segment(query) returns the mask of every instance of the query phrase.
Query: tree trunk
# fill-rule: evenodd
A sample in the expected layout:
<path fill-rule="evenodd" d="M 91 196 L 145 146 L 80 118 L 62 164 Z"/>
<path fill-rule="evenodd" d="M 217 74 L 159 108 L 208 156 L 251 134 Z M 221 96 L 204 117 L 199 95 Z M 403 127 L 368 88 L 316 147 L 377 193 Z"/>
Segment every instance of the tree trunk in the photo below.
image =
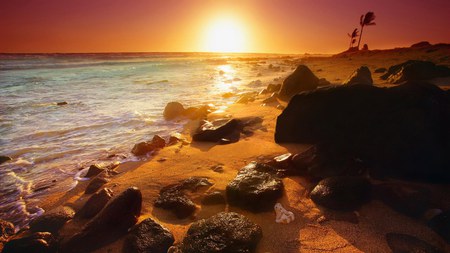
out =
<path fill-rule="evenodd" d="M 359 51 L 361 39 L 362 38 L 364 25 L 361 25 L 361 32 L 359 37 L 358 46 L 357 45 L 358 49 Z"/>

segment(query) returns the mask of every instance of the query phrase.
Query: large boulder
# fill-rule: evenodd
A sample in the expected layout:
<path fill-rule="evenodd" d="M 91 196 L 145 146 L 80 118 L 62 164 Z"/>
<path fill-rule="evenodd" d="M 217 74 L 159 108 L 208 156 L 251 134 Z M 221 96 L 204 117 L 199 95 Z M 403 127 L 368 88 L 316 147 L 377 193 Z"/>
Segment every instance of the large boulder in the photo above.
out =
<path fill-rule="evenodd" d="M 437 215 L 430 220 L 428 222 L 428 226 L 432 229 L 438 234 L 449 244 L 450 244 L 450 210 Z"/>
<path fill-rule="evenodd" d="M 289 100 L 291 97 L 300 92 L 305 91 L 313 90 L 317 88 L 320 79 L 316 77 L 307 66 L 303 65 L 299 65 L 294 72 L 285 79 L 283 83 L 279 92 L 279 98 L 283 100 Z"/>
<path fill-rule="evenodd" d="M 131 229 L 125 239 L 123 250 L 126 253 L 166 253 L 171 246 L 174 242 L 174 238 L 171 232 L 150 218 L 147 218 L 137 225 Z"/>
<path fill-rule="evenodd" d="M 132 187 L 127 189 L 111 200 L 103 210 L 99 213 L 89 222 L 85 225 L 81 231 L 70 238 L 62 245 L 61 252 L 73 253 L 78 252 L 90 252 L 116 240 L 120 237 L 127 233 L 128 229 L 136 223 L 140 215 L 142 203 L 142 196 L 140 191 L 137 187 Z"/>
<path fill-rule="evenodd" d="M 368 67 L 364 66 L 362 66 L 359 68 L 354 72 L 352 74 L 343 84 L 346 85 L 360 84 L 373 85 L 373 81 L 372 78 L 371 73 Z"/>
<path fill-rule="evenodd" d="M 151 141 L 142 142 L 135 144 L 131 151 L 135 156 L 142 156 L 154 151 L 164 148 L 166 145 L 166 143 L 164 139 L 158 135 L 154 135 L 154 136 Z"/>
<path fill-rule="evenodd" d="M 183 105 L 181 103 L 177 102 L 169 102 L 166 106 L 164 110 L 163 115 L 166 120 L 172 120 L 178 117 L 183 116 L 185 109 Z"/>
<path fill-rule="evenodd" d="M 211 186 L 212 184 L 206 178 L 196 177 L 192 177 L 181 181 L 179 183 L 166 186 L 161 189 L 158 197 L 155 203 L 155 207 L 161 208 L 173 211 L 178 218 L 182 219 L 186 218 L 190 216 L 195 212 L 196 208 L 195 204 L 186 194 L 190 192 L 194 192 L 203 187 Z"/>
<path fill-rule="evenodd" d="M 237 140 L 239 140 L 240 128 L 240 121 L 236 119 L 222 119 L 211 122 L 204 123 L 192 137 L 194 141 L 211 142 L 218 142 L 223 139 L 230 139 L 230 135 L 231 136 L 237 132 Z"/>
<path fill-rule="evenodd" d="M 228 213 L 222 212 L 207 219 L 202 219 L 192 224 L 188 230 L 185 238 L 184 238 L 180 247 L 182 253 L 226 253 L 230 252 L 237 253 L 247 253 L 254 252 L 256 247 L 262 236 L 262 230 L 259 225 L 254 223 L 244 216 L 236 213 L 230 212 Z"/>
<path fill-rule="evenodd" d="M 341 210 L 352 210 L 358 208 L 364 203 L 370 200 L 371 190 L 371 183 L 365 178 L 361 177 L 343 176 L 332 177 L 322 180 L 315 186 L 310 195 L 311 199 L 317 204 L 330 209 Z"/>
<path fill-rule="evenodd" d="M 21 237 L 14 238 L 10 240 L 4 245 L 2 253 L 57 253 L 57 241 L 51 233 L 47 232 L 38 232 L 32 234 Z"/>
<path fill-rule="evenodd" d="M 92 195 L 83 206 L 76 214 L 76 217 L 83 218 L 91 218 L 98 214 L 104 207 L 112 197 L 113 193 L 111 189 L 107 188 L 103 188 L 103 189 Z"/>
<path fill-rule="evenodd" d="M 277 119 L 275 138 L 276 143 L 300 143 L 321 144 L 331 157 L 346 157 L 357 158 L 365 162 L 370 168 L 370 173 L 374 176 L 390 176 L 402 178 L 449 182 L 450 150 L 450 99 L 444 91 L 432 84 L 416 82 L 410 82 L 390 88 L 382 88 L 366 85 L 355 85 L 324 88 L 311 92 L 299 94 L 293 97 L 286 108 Z"/>
<path fill-rule="evenodd" d="M 278 198 L 282 196 L 284 187 L 281 179 L 273 173 L 277 170 L 276 169 L 268 165 L 252 162 L 240 170 L 235 178 L 227 185 L 226 190 L 228 202 L 233 205 L 256 212 L 270 210 L 274 205 Z"/>
<path fill-rule="evenodd" d="M 392 66 L 388 69 L 387 73 L 381 76 L 382 80 L 387 80 L 388 82 L 398 84 L 407 81 L 423 80 L 427 80 L 440 77 L 445 77 L 450 76 L 450 70 L 448 67 L 441 65 L 436 65 L 432 62 L 426 61 L 410 60 L 403 63 L 396 65 Z"/>
<path fill-rule="evenodd" d="M 75 214 L 74 210 L 69 207 L 64 206 L 55 209 L 36 218 L 30 222 L 30 230 L 34 232 L 47 232 L 56 233 L 63 227 L 65 223 L 73 218 Z"/>
<path fill-rule="evenodd" d="M 424 241 L 413 236 L 404 234 L 396 233 L 386 233 L 386 239 L 389 246 L 393 253 L 410 253 L 408 252 L 415 253 L 443 253 L 443 251 L 428 243 Z"/>

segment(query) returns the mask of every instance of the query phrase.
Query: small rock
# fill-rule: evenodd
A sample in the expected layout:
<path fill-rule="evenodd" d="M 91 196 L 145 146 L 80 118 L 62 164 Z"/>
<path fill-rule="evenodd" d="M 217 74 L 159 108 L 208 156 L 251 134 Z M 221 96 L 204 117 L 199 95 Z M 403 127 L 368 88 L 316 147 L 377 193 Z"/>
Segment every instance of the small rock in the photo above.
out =
<path fill-rule="evenodd" d="M 428 221 L 427 225 L 443 238 L 446 242 L 450 244 L 450 211 L 445 211 L 438 215 L 437 215 L 430 220 Z"/>
<path fill-rule="evenodd" d="M 172 120 L 178 117 L 182 116 L 185 110 L 182 104 L 178 102 L 169 102 L 166 106 L 164 110 L 163 115 L 166 120 Z"/>
<path fill-rule="evenodd" d="M 55 234 L 63 227 L 65 223 L 73 218 L 75 214 L 74 210 L 67 206 L 63 206 L 55 209 L 38 217 L 30 222 L 30 230 L 34 232 L 49 232 Z"/>
<path fill-rule="evenodd" d="M 375 69 L 374 73 L 384 73 L 388 70 L 386 68 L 383 67 Z"/>
<path fill-rule="evenodd" d="M 421 42 L 416 43 L 412 45 L 411 44 L 411 48 L 417 48 L 428 47 L 432 45 L 427 41 L 423 41 Z"/>
<path fill-rule="evenodd" d="M 291 97 L 300 92 L 304 91 L 313 90 L 317 88 L 319 80 L 311 71 L 307 66 L 303 65 L 299 65 L 293 73 L 285 79 L 279 91 L 280 99 L 285 100 L 290 100 Z"/>
<path fill-rule="evenodd" d="M 278 102 L 277 98 L 278 96 L 278 94 L 276 93 L 272 93 L 271 96 L 263 100 L 262 102 L 267 104 L 274 103 Z"/>
<path fill-rule="evenodd" d="M 406 81 L 423 80 L 427 80 L 440 77 L 445 77 L 450 76 L 450 70 L 447 66 L 436 65 L 432 62 L 426 61 L 410 60 L 403 63 L 396 65 L 392 66 L 388 69 L 387 73 L 380 77 L 384 80 L 386 80 L 391 83 L 398 84 Z"/>
<path fill-rule="evenodd" d="M 320 78 L 318 84 L 318 86 L 327 86 L 331 84 L 331 82 L 330 82 L 324 78 Z"/>
<path fill-rule="evenodd" d="M 110 189 L 108 188 L 104 188 L 93 195 L 92 195 L 84 205 L 76 214 L 77 217 L 86 218 L 91 218 L 93 217 L 100 212 L 112 197 L 113 193 L 114 192 Z"/>
<path fill-rule="evenodd" d="M 259 225 L 252 222 L 243 215 L 231 212 L 228 213 L 222 212 L 207 219 L 203 219 L 193 223 L 188 230 L 185 238 L 184 238 L 180 247 L 183 253 L 209 253 L 213 252 L 220 253 L 234 252 L 239 253 L 249 253 L 254 252 L 256 247 L 262 236 L 262 230 Z"/>
<path fill-rule="evenodd" d="M 266 165 L 252 162 L 240 170 L 237 175 L 226 187 L 227 198 L 230 204 L 238 206 L 242 208 L 257 212 L 272 209 L 277 199 L 282 196 L 284 187 L 281 179 L 277 176 L 273 174 L 273 167 Z"/>
<path fill-rule="evenodd" d="M 4 163 L 8 161 L 10 161 L 13 159 L 11 157 L 7 156 L 0 156 L 0 164 Z"/>
<path fill-rule="evenodd" d="M 131 151 L 134 155 L 138 156 L 142 156 L 159 149 L 165 148 L 166 144 L 164 139 L 158 135 L 154 135 L 153 139 L 150 141 L 145 142 L 141 142 L 135 145 Z"/>
<path fill-rule="evenodd" d="M 208 122 L 202 125 L 196 133 L 192 136 L 194 141 L 217 142 L 224 138 L 226 138 L 234 132 L 239 131 L 240 121 L 236 119 L 227 120 L 226 118 L 221 120 L 217 120 L 213 122 Z"/>
<path fill-rule="evenodd" d="M 0 243 L 6 241 L 7 238 L 15 234 L 15 228 L 13 224 L 7 221 L 3 220 L 0 219 Z"/>
<path fill-rule="evenodd" d="M 85 193 L 86 194 L 90 194 L 94 193 L 98 190 L 105 184 L 109 182 L 111 180 L 101 177 L 97 177 L 93 179 L 92 180 L 88 185 L 86 188 Z"/>
<path fill-rule="evenodd" d="M 90 166 L 87 173 L 86 173 L 85 177 L 90 178 L 95 176 L 99 174 L 104 171 L 104 167 L 103 169 L 100 165 L 96 164 L 94 164 Z"/>
<path fill-rule="evenodd" d="M 357 208 L 370 199 L 371 185 L 367 179 L 362 177 L 341 176 L 339 177 L 332 177 L 322 180 L 315 186 L 310 195 L 312 201 L 319 205 L 323 206 L 330 209 L 341 210 L 352 210 Z"/>
<path fill-rule="evenodd" d="M 70 238 L 62 245 L 61 252 L 69 253 L 90 252 L 116 240 L 127 233 L 128 229 L 136 223 L 140 215 L 142 203 L 142 195 L 139 189 L 135 187 L 131 187 L 124 191 L 109 202 L 106 207 L 89 222 L 85 225 L 81 231 Z"/>
<path fill-rule="evenodd" d="M 266 89 L 267 89 L 268 93 L 274 93 L 279 92 L 279 91 L 281 88 L 281 84 L 269 84 Z"/>
<path fill-rule="evenodd" d="M 344 81 L 343 85 L 352 85 L 356 84 L 373 85 L 373 82 L 369 68 L 365 66 L 362 66 L 356 70 L 346 81 Z"/>
<path fill-rule="evenodd" d="M 30 235 L 19 238 L 14 238 L 9 241 L 4 245 L 2 253 L 57 253 L 57 244 L 56 240 L 51 233 L 47 232 L 38 232 Z"/>
<path fill-rule="evenodd" d="M 67 105 L 68 103 L 64 101 L 60 102 L 57 102 L 57 105 L 60 106 Z"/>
<path fill-rule="evenodd" d="M 277 107 L 276 108 L 280 110 L 284 110 L 285 108 L 285 106 L 281 105 L 277 105 Z"/>
<path fill-rule="evenodd" d="M 235 102 L 238 103 L 243 104 L 247 104 L 247 103 L 255 101 L 255 98 L 253 94 L 247 93 L 242 95 L 241 95 L 239 99 Z"/>
<path fill-rule="evenodd" d="M 132 228 L 128 234 L 125 239 L 123 250 L 126 253 L 164 253 L 168 252 L 168 249 L 172 246 L 174 242 L 174 238 L 171 232 L 150 218 L 147 218 L 137 225 Z"/>
<path fill-rule="evenodd" d="M 215 205 L 226 204 L 226 200 L 223 194 L 223 193 L 217 191 L 215 192 L 210 193 L 206 195 L 205 195 L 201 202 L 204 205 Z"/>
<path fill-rule="evenodd" d="M 431 253 L 443 253 L 443 251 L 431 245 L 424 241 L 412 236 L 404 234 L 396 233 L 386 233 L 386 239 L 389 246 L 393 253 Z"/>

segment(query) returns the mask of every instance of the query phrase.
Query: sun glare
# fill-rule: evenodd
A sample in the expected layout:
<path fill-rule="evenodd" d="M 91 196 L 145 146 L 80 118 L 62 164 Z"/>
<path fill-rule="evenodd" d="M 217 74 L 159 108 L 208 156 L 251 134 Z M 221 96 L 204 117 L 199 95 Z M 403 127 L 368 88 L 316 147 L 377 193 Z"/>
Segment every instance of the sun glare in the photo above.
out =
<path fill-rule="evenodd" d="M 245 33 L 244 32 L 241 24 L 235 20 L 227 18 L 229 19 L 223 19 L 217 20 L 210 25 L 207 29 L 205 35 L 205 51 L 212 52 L 244 52 L 246 49 Z"/>

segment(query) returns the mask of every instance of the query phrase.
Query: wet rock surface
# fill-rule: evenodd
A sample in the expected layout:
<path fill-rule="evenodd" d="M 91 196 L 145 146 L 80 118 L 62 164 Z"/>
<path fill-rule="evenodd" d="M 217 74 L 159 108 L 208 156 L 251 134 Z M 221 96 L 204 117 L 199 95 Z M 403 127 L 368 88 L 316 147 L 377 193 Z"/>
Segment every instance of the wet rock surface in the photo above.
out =
<path fill-rule="evenodd" d="M 450 70 L 448 67 L 440 65 L 436 65 L 432 62 L 426 61 L 410 60 L 403 63 L 396 65 L 392 66 L 388 69 L 387 73 L 380 77 L 384 80 L 387 80 L 388 82 L 398 84 L 407 81 L 427 80 L 440 77 L 445 77 L 450 76 Z"/>
<path fill-rule="evenodd" d="M 30 222 L 30 230 L 34 232 L 50 232 L 54 234 L 58 232 L 64 225 L 65 223 L 73 218 L 75 214 L 74 210 L 69 207 L 64 206 L 55 209 L 38 217 Z"/>
<path fill-rule="evenodd" d="M 303 65 L 299 65 L 292 74 L 287 77 L 284 81 L 279 92 L 280 99 L 285 100 L 289 100 L 291 97 L 300 92 L 305 91 L 313 90 L 317 88 L 319 80 L 311 71 L 307 66 Z"/>
<path fill-rule="evenodd" d="M 182 253 L 205 253 L 220 252 L 224 253 L 228 252 L 245 253 L 254 252 L 256 247 L 262 236 L 262 229 L 257 225 L 244 216 L 233 212 L 227 213 L 223 212 L 206 219 L 200 220 L 192 224 L 187 232 L 186 237 L 184 238 L 180 247 Z"/>
<path fill-rule="evenodd" d="M 55 239 L 51 233 L 47 232 L 37 232 L 26 236 L 15 238 L 9 241 L 4 245 L 2 253 L 57 253 L 57 244 Z"/>
<path fill-rule="evenodd" d="M 203 187 L 207 187 L 213 185 L 205 178 L 197 177 L 194 177 L 181 181 L 177 184 L 170 185 L 163 187 L 160 191 L 158 198 L 155 202 L 155 207 L 157 207 L 173 211 L 178 218 L 182 219 L 186 218 L 190 216 L 195 212 L 196 208 L 195 203 L 190 200 L 186 194 L 190 191 L 190 192 L 194 192 Z"/>
<path fill-rule="evenodd" d="M 372 78 L 371 73 L 368 67 L 364 66 L 362 66 L 359 68 L 354 72 L 352 74 L 343 84 L 346 85 L 363 84 L 368 85 L 373 85 L 373 81 Z"/>
<path fill-rule="evenodd" d="M 154 135 L 154 136 L 151 141 L 142 142 L 135 144 L 132 150 L 130 151 L 136 156 L 142 156 L 154 151 L 164 148 L 166 144 L 164 139 L 158 135 Z"/>
<path fill-rule="evenodd" d="M 125 239 L 123 250 L 123 252 L 128 253 L 166 253 L 171 246 L 174 242 L 174 238 L 171 232 L 150 218 L 147 218 L 137 225 L 131 229 Z"/>
<path fill-rule="evenodd" d="M 449 244 L 450 244 L 450 211 L 446 211 L 439 214 L 434 217 L 429 221 L 428 222 L 428 226 L 434 231 L 438 234 Z"/>
<path fill-rule="evenodd" d="M 84 226 L 82 230 L 63 243 L 61 252 L 90 252 L 116 240 L 120 237 L 127 233 L 128 229 L 136 223 L 140 215 L 142 203 L 142 196 L 140 191 L 137 187 L 132 187 L 127 189 L 111 200 L 106 207 Z"/>
<path fill-rule="evenodd" d="M 85 177 L 90 178 L 95 176 L 99 174 L 105 170 L 106 169 L 97 164 L 94 164 L 90 166 L 87 173 L 86 173 Z"/>
<path fill-rule="evenodd" d="M 204 196 L 204 197 L 201 202 L 204 205 L 215 205 L 226 204 L 226 200 L 224 194 L 220 192 L 216 191 L 217 192 L 212 192 Z"/>
<path fill-rule="evenodd" d="M 240 170 L 237 175 L 226 187 L 227 198 L 229 203 L 255 212 L 268 210 L 272 209 L 277 199 L 282 196 L 284 187 L 281 179 L 275 175 L 276 169 L 268 165 L 252 162 Z"/>
<path fill-rule="evenodd" d="M 87 186 L 85 192 L 85 194 L 90 194 L 94 193 L 102 187 L 102 186 L 110 181 L 109 179 L 102 177 L 96 177 L 91 180 L 91 181 Z"/>
<path fill-rule="evenodd" d="M 310 195 L 312 201 L 319 205 L 330 209 L 339 210 L 354 210 L 370 200 L 371 190 L 371 184 L 367 179 L 362 177 L 341 176 L 339 177 L 332 177 L 322 180 L 315 186 Z"/>
<path fill-rule="evenodd" d="M 98 214 L 108 202 L 112 197 L 113 193 L 112 189 L 107 188 L 103 188 L 103 189 L 99 191 L 90 197 L 81 209 L 76 213 L 76 217 L 83 218 L 91 218 Z"/>
<path fill-rule="evenodd" d="M 357 85 L 343 86 L 319 89 L 311 92 L 298 94 L 292 98 L 287 107 L 277 119 L 275 141 L 279 143 L 308 143 L 315 144 L 319 143 L 329 151 L 324 153 L 330 157 L 322 157 L 323 161 L 335 157 L 358 158 L 370 167 L 370 174 L 375 177 L 394 177 L 406 179 L 419 179 L 425 181 L 433 181 L 450 182 L 450 174 L 447 169 L 450 165 L 450 131 L 450 100 L 447 94 L 437 86 L 431 84 L 419 82 L 410 82 L 390 88 L 382 88 L 366 85 Z"/>
<path fill-rule="evenodd" d="M 386 239 L 389 246 L 393 253 L 405 253 L 409 252 L 414 253 L 444 253 L 443 251 L 435 247 L 424 241 L 410 235 L 403 234 L 397 233 L 386 233 Z"/>
<path fill-rule="evenodd" d="M 194 141 L 213 142 L 217 142 L 224 138 L 228 138 L 234 134 L 232 133 L 239 132 L 240 122 L 236 119 L 232 119 L 230 120 L 219 120 L 212 122 L 207 122 L 201 126 L 199 130 L 192 136 Z"/>
<path fill-rule="evenodd" d="M 375 69 L 374 73 L 384 73 L 388 70 L 386 68 L 383 67 Z"/>
<path fill-rule="evenodd" d="M 0 156 L 0 164 L 3 164 L 4 163 L 12 160 L 12 158 L 8 156 Z"/>

